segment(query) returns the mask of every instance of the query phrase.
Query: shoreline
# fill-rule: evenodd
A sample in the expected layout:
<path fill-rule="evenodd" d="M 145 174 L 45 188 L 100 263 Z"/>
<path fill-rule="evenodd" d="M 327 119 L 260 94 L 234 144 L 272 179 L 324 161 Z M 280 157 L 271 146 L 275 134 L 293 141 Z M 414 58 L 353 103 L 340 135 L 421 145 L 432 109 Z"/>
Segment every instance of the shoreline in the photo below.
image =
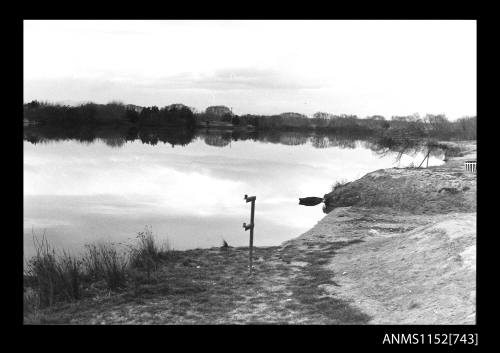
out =
<path fill-rule="evenodd" d="M 327 288 L 330 294 L 348 301 L 355 307 L 371 316 L 370 324 L 475 324 L 476 256 L 476 174 L 464 171 L 463 161 L 477 158 L 476 143 L 466 142 L 460 145 L 461 155 L 449 159 L 444 165 L 422 169 L 394 168 L 375 171 L 325 196 L 331 202 L 338 202 L 340 206 L 336 207 L 315 226 L 298 238 L 290 241 L 296 246 L 304 248 L 308 241 L 320 237 L 327 241 L 359 240 L 360 242 L 339 253 L 327 266 L 334 273 L 339 273 L 337 286 Z M 394 190 L 415 200 L 398 200 L 393 194 Z M 354 190 L 366 193 L 360 196 Z"/>
<path fill-rule="evenodd" d="M 329 204 L 336 206 L 312 228 L 296 238 L 287 241 L 279 246 L 254 248 L 255 275 L 248 277 L 247 247 L 198 249 L 171 252 L 151 281 L 139 284 L 120 292 L 111 292 L 99 287 L 86 298 L 73 302 L 63 303 L 25 314 L 25 323 L 66 324 L 231 324 L 266 323 L 316 324 L 475 324 L 475 239 L 476 175 L 464 171 L 463 161 L 475 157 L 475 141 L 461 144 L 462 156 L 451 157 L 444 165 L 422 169 L 394 168 L 375 171 L 326 195 Z"/>

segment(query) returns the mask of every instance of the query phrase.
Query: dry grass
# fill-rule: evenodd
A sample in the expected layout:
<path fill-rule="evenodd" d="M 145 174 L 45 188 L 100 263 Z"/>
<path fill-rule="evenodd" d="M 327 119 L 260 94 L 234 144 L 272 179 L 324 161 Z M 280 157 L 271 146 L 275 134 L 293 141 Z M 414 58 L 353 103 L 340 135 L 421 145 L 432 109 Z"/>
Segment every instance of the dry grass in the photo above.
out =
<path fill-rule="evenodd" d="M 130 287 L 137 287 L 137 283 L 153 282 L 153 273 L 158 270 L 161 262 L 167 260 L 170 249 L 168 245 L 159 246 L 150 228 L 146 228 L 144 232 L 139 233 L 135 243 L 127 246 L 106 242 L 99 242 L 85 245 L 83 254 L 75 256 L 64 250 L 58 252 L 48 241 L 44 233 L 40 238 L 33 234 L 33 241 L 35 248 L 35 255 L 27 261 L 24 279 L 24 312 L 31 315 L 38 315 L 40 309 L 50 307 L 62 302 L 70 302 L 84 298 L 99 296 L 104 292 L 115 291 L 122 291 Z"/>
<path fill-rule="evenodd" d="M 346 179 L 341 179 L 343 180 L 337 181 L 332 185 L 331 192 L 332 190 L 332 192 L 349 183 L 348 182 Z"/>
<path fill-rule="evenodd" d="M 35 248 L 35 256 L 28 260 L 26 264 L 25 276 L 26 282 L 36 291 L 25 297 L 25 305 L 29 306 L 44 307 L 49 306 L 58 301 L 65 300 L 76 300 L 81 298 L 81 283 L 83 279 L 83 273 L 81 263 L 79 259 L 64 251 L 58 254 L 55 250 L 48 242 L 44 233 L 40 239 L 33 235 L 33 240 Z"/>
<path fill-rule="evenodd" d="M 364 314 L 353 308 L 346 302 L 332 297 L 327 298 L 320 285 L 332 283 L 334 274 L 325 268 L 336 249 L 350 245 L 346 242 L 335 244 L 314 255 L 314 251 L 303 253 L 292 247 L 255 248 L 254 275 L 248 276 L 248 248 L 218 248 L 181 251 L 170 251 L 168 258 L 163 259 L 151 279 L 131 284 L 119 293 L 96 300 L 82 300 L 70 306 L 63 304 L 49 308 L 43 312 L 43 321 L 54 323 L 121 323 L 176 324 L 279 323 L 365 323 L 368 319 Z M 304 271 L 297 272 L 293 260 L 307 261 Z"/>
<path fill-rule="evenodd" d="M 86 272 L 86 274 L 91 280 L 95 281 L 104 280 L 110 290 L 116 290 L 125 286 L 127 278 L 128 257 L 124 252 L 120 252 L 112 243 L 107 243 L 101 242 L 99 243 L 89 244 L 85 245 L 85 252 L 82 259 Z"/>

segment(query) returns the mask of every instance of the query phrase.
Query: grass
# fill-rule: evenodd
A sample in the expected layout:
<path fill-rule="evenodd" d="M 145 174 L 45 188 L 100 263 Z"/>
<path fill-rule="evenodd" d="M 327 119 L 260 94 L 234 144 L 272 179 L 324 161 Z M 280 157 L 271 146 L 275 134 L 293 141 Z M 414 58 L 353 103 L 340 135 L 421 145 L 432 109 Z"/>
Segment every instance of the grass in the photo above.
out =
<path fill-rule="evenodd" d="M 109 243 L 99 242 L 101 243 L 87 244 L 85 246 L 86 251 L 83 256 L 82 261 L 86 271 L 86 275 L 91 279 L 95 281 L 104 280 L 110 290 L 116 290 L 125 286 L 127 278 L 127 269 L 129 261 L 126 254 L 120 252 L 113 244 Z"/>
<path fill-rule="evenodd" d="M 331 190 L 332 192 L 348 184 L 348 181 L 344 179 L 335 182 L 332 186 Z"/>
<path fill-rule="evenodd" d="M 331 192 L 325 196 L 325 203 L 324 212 L 327 213 L 338 207 L 355 206 L 372 208 L 377 207 L 385 207 L 420 214 L 446 213 L 456 211 L 469 211 L 475 209 L 475 205 L 463 192 L 470 190 L 473 181 L 468 174 L 464 174 L 461 168 L 453 165 L 417 170 L 421 165 L 405 167 L 394 172 L 390 171 L 369 174 L 353 182 L 345 184 L 337 183 Z M 457 154 L 459 149 L 466 154 L 465 146 L 458 148 L 449 145 L 452 154 Z M 448 149 L 448 145 L 436 143 L 436 145 Z"/>
<path fill-rule="evenodd" d="M 311 250 L 300 250 L 292 246 L 285 247 L 280 255 L 284 262 L 297 261 L 308 263 L 303 268 L 301 276 L 290 276 L 292 279 L 289 287 L 293 294 L 292 299 L 285 306 L 290 309 L 302 311 L 304 316 L 314 318 L 316 323 L 331 324 L 365 324 L 370 320 L 369 316 L 340 299 L 328 294 L 325 287 L 332 286 L 338 286 L 335 280 L 335 274 L 326 267 L 334 258 L 336 252 L 342 248 L 360 242 L 360 240 L 354 240 L 350 241 L 343 241 L 314 244 L 312 241 L 310 245 Z M 313 249 L 313 245 L 320 247 Z"/>
<path fill-rule="evenodd" d="M 147 279 L 150 280 L 153 272 L 157 270 L 160 262 L 165 256 L 169 252 L 170 248 L 168 245 L 162 246 L 158 245 L 151 228 L 146 227 L 145 232 L 139 232 L 136 238 L 138 243 L 130 247 L 130 265 L 132 269 L 137 269 L 145 271 L 147 275 Z"/>
<path fill-rule="evenodd" d="M 248 276 L 248 247 L 199 249 L 180 251 L 169 250 L 168 256 L 160 256 L 160 263 L 149 281 L 143 272 L 143 282 L 135 282 L 129 275 L 126 287 L 108 296 L 94 297 L 85 297 L 73 303 L 60 303 L 44 310 L 36 316 L 32 316 L 29 322 L 57 323 L 170 323 L 210 324 L 229 323 L 366 323 L 368 318 L 344 301 L 328 295 L 321 285 L 335 285 L 334 273 L 326 268 L 336 250 L 351 243 L 342 242 L 312 250 L 303 251 L 292 246 L 283 248 L 277 247 L 254 248 L 254 275 Z M 304 261 L 308 263 L 301 271 L 297 272 L 294 261 Z"/>
<path fill-rule="evenodd" d="M 137 287 L 138 283 L 153 282 L 153 275 L 160 266 L 160 262 L 167 259 L 171 248 L 167 245 L 159 246 L 150 227 L 138 234 L 135 244 L 125 246 L 108 242 L 98 242 L 85 245 L 83 253 L 78 256 L 73 255 L 66 251 L 57 251 L 47 240 L 45 233 L 39 238 L 33 233 L 33 242 L 35 249 L 35 255 L 26 262 L 25 276 L 24 309 L 25 313 L 35 313 L 39 310 L 63 302 L 73 302 L 88 297 L 96 296 L 105 291 L 122 291 L 129 287 Z"/>
<path fill-rule="evenodd" d="M 81 284 L 83 277 L 82 265 L 81 260 L 64 251 L 58 254 L 53 247 L 48 243 L 44 233 L 40 239 L 33 235 L 33 240 L 35 248 L 35 255 L 26 264 L 26 281 L 34 289 L 34 293 L 30 293 L 25 299 L 25 305 L 32 307 L 44 307 L 49 306 L 58 301 L 76 300 L 81 298 Z M 32 308 L 25 308 L 29 310 Z"/>

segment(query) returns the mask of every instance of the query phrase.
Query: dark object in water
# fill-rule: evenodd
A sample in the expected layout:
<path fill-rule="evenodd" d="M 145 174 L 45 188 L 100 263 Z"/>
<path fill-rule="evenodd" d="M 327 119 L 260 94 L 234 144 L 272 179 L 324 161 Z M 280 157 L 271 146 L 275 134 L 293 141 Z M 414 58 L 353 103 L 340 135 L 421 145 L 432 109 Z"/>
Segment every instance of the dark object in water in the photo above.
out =
<path fill-rule="evenodd" d="M 318 205 L 324 201 L 324 199 L 319 197 L 308 197 L 304 198 L 299 198 L 299 205 L 312 206 Z"/>

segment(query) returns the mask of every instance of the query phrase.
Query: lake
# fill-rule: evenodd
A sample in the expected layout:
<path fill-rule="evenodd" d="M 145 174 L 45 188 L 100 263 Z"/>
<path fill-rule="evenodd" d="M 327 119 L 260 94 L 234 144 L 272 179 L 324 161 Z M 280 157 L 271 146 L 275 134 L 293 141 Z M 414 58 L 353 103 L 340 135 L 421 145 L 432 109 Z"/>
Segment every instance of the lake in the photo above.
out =
<path fill-rule="evenodd" d="M 298 236 L 312 227 L 324 216 L 321 206 L 309 207 L 298 205 L 298 197 L 321 196 L 330 191 L 336 181 L 353 181 L 374 170 L 420 163 L 424 157 L 423 153 L 403 156 L 400 161 L 395 161 L 396 153 L 378 154 L 365 141 L 353 140 L 346 145 L 318 144 L 317 139 L 303 138 L 297 143 L 272 143 L 266 140 L 231 140 L 220 143 L 221 135 L 196 136 L 184 146 L 165 143 L 145 143 L 139 139 L 116 142 L 97 138 L 90 142 L 79 142 L 73 139 L 47 140 L 40 144 L 24 140 L 24 248 L 26 258 L 33 254 L 32 234 L 44 235 L 54 246 L 77 252 L 86 243 L 101 240 L 116 242 L 129 242 L 148 225 L 159 240 L 178 250 L 220 246 L 224 238 L 231 246 L 248 246 L 249 232 L 242 229 L 242 222 L 249 222 L 250 204 L 244 202 L 244 195 L 256 195 L 255 246 L 277 245 Z M 429 166 L 443 164 L 441 156 L 430 157 Z"/>

